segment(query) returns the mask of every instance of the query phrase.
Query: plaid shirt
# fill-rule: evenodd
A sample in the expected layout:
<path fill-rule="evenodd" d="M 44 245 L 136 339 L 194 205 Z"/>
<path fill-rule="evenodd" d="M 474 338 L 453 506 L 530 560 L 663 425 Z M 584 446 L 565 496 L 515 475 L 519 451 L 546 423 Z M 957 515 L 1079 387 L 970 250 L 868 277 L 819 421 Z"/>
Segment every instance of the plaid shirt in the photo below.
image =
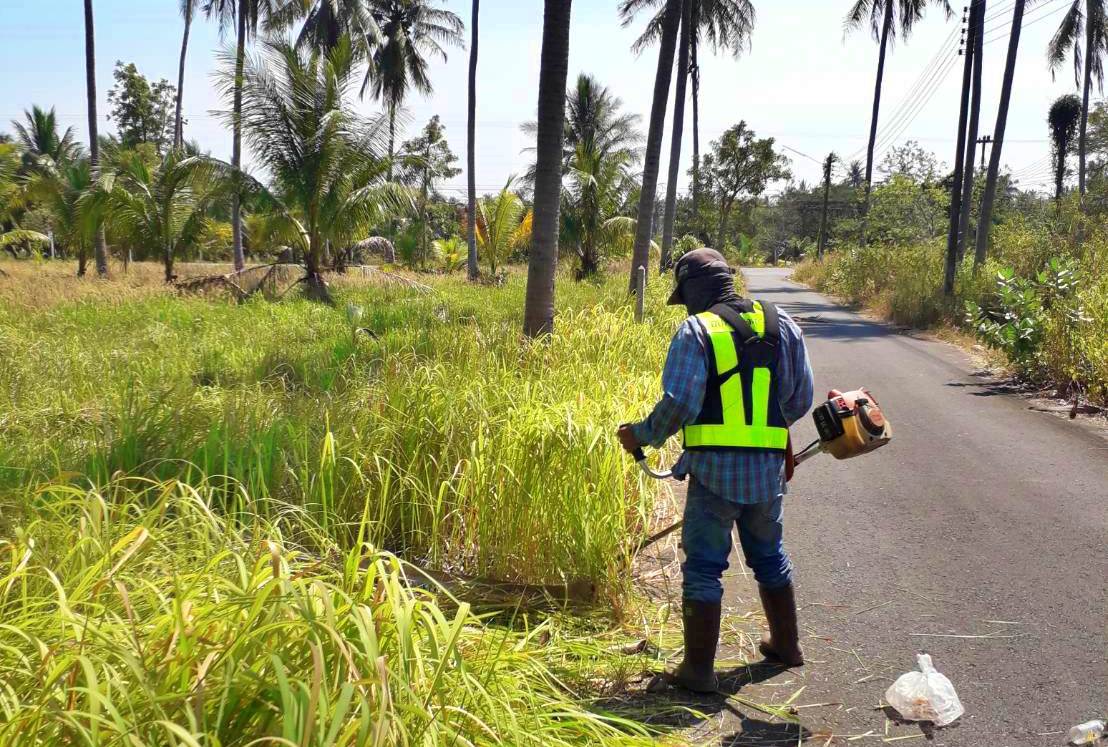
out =
<path fill-rule="evenodd" d="M 658 448 L 685 425 L 693 422 L 701 411 L 708 377 L 708 357 L 710 350 L 704 326 L 692 316 L 681 324 L 671 342 L 662 377 L 664 395 L 646 419 L 632 426 L 632 431 L 640 442 Z M 731 451 L 696 450 L 684 452 L 674 468 L 674 476 L 682 480 L 689 474 L 713 493 L 734 502 L 749 504 L 769 501 L 787 492 L 784 476 L 784 453 L 772 451 L 737 450 Z M 776 374 L 781 408 L 787 422 L 791 425 L 807 413 L 813 402 L 813 376 L 800 328 L 783 309 L 779 308 L 780 342 Z"/>

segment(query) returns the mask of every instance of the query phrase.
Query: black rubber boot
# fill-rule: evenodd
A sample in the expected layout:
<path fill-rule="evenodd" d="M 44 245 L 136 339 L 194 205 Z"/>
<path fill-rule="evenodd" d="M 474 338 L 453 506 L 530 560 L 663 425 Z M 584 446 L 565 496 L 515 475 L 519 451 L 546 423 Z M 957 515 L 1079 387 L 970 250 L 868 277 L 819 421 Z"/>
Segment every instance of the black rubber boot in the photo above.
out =
<path fill-rule="evenodd" d="M 770 589 L 759 587 L 763 607 L 769 627 L 769 633 L 763 637 L 759 648 L 762 654 L 768 659 L 779 662 L 788 667 L 798 667 L 804 664 L 803 654 L 799 644 L 799 635 L 796 606 L 793 586 L 791 584 L 780 588 Z"/>
<path fill-rule="evenodd" d="M 684 659 L 673 673 L 673 684 L 696 693 L 711 693 L 718 691 L 718 682 L 714 670 L 715 658 L 719 635 L 721 614 L 721 603 L 714 603 L 683 600 Z"/>

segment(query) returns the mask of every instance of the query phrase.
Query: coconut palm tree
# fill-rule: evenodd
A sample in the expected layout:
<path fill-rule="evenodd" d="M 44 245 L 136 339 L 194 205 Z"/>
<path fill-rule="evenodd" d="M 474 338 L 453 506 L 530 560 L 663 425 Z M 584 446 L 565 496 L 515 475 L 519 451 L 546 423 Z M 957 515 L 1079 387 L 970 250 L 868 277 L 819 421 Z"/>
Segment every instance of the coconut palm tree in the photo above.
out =
<path fill-rule="evenodd" d="M 533 215 L 526 207 L 522 199 L 512 188 L 514 179 L 510 178 L 499 193 L 482 199 L 478 201 L 475 213 L 476 234 L 481 256 L 485 258 L 491 275 L 495 275 L 500 266 L 506 261 L 512 251 L 525 245 L 530 239 L 533 226 Z"/>
<path fill-rule="evenodd" d="M 180 0 L 180 10 L 184 24 L 179 63 L 179 71 L 175 106 L 174 135 L 173 148 L 178 149 L 182 148 L 183 138 L 183 125 L 182 112 L 185 66 L 191 25 L 199 0 Z"/>
<path fill-rule="evenodd" d="M 1055 185 L 1055 200 L 1059 201 L 1062 196 L 1064 180 L 1067 172 L 1066 159 L 1073 149 L 1073 142 L 1082 114 L 1082 99 L 1073 94 L 1067 94 L 1057 98 L 1049 109 L 1048 118 L 1053 153 Z"/>
<path fill-rule="evenodd" d="M 76 139 L 76 134 L 73 127 L 68 127 L 64 132 L 59 134 L 55 111 L 53 107 L 47 112 L 34 105 L 30 111 L 24 110 L 24 121 L 13 121 L 12 126 L 15 131 L 17 140 L 23 152 L 23 164 L 26 171 L 45 161 L 57 165 L 69 163 L 79 157 L 82 149 Z"/>
<path fill-rule="evenodd" d="M 565 110 L 565 92 L 568 73 L 569 39 L 572 0 L 545 0 L 539 84 L 534 205 L 534 232 L 529 260 L 524 316 L 524 333 L 532 337 L 552 332 L 554 319 L 554 285 L 557 263 Z"/>
<path fill-rule="evenodd" d="M 593 275 L 598 271 L 602 247 L 619 250 L 629 247 L 634 238 L 635 220 L 617 214 L 632 184 L 631 175 L 632 162 L 627 152 L 619 152 L 605 157 L 594 147 L 579 144 L 566 172 L 568 178 L 563 197 L 562 220 L 562 242 L 575 246 L 579 258 L 578 279 Z"/>
<path fill-rule="evenodd" d="M 752 0 L 689 0 L 690 7 L 689 38 L 687 69 L 691 84 L 693 138 L 692 191 L 694 221 L 697 217 L 701 189 L 699 101 L 700 79 L 699 52 L 702 44 L 706 42 L 717 52 L 728 51 L 736 58 L 748 49 L 756 20 L 756 12 Z M 649 8 L 657 10 L 644 31 L 631 47 L 636 55 L 661 39 L 664 17 L 663 0 L 629 0 L 621 6 L 625 25 L 642 10 Z"/>
<path fill-rule="evenodd" d="M 88 251 L 99 227 L 88 222 L 82 199 L 93 187 L 91 164 L 87 158 L 61 164 L 50 161 L 44 164 L 29 180 L 26 187 L 27 196 L 37 204 L 47 210 L 54 239 L 65 249 L 75 254 L 78 261 L 77 276 L 85 276 L 87 269 Z"/>
<path fill-rule="evenodd" d="M 95 71 L 95 42 L 93 0 L 84 0 L 86 85 L 87 107 L 90 147 L 90 167 L 93 180 L 99 179 L 99 141 L 97 115 Z M 102 231 L 98 231 L 95 241 L 95 258 L 98 276 L 106 276 L 108 272 L 108 262 L 106 242 Z"/>
<path fill-rule="evenodd" d="M 373 48 L 361 92 L 369 90 L 374 98 L 383 104 L 388 115 L 389 131 L 388 153 L 390 158 L 394 155 L 396 118 L 409 92 L 413 88 L 421 94 L 430 94 L 433 89 L 428 72 L 429 56 L 436 56 L 447 61 L 446 46 L 464 46 L 464 25 L 460 18 L 452 12 L 435 6 L 436 0 L 366 0 L 370 13 L 380 32 L 380 40 Z M 392 170 L 390 165 L 389 178 L 391 182 Z"/>
<path fill-rule="evenodd" d="M 895 40 L 898 32 L 903 39 L 909 36 L 915 24 L 922 19 L 929 4 L 941 6 L 949 19 L 953 12 L 948 0 L 856 0 L 847 15 L 845 25 L 848 30 L 868 25 L 874 38 L 879 44 L 878 64 L 867 150 L 863 214 L 868 213 L 872 182 L 873 168 L 886 56 L 888 48 Z"/>
<path fill-rule="evenodd" d="M 242 101 L 242 77 L 247 45 L 250 39 L 255 36 L 261 23 L 287 18 L 289 8 L 295 8 L 299 0 L 205 0 L 204 11 L 208 18 L 215 18 L 219 23 L 221 32 L 233 26 L 236 30 L 235 63 L 236 67 L 235 84 L 231 93 L 233 102 L 232 113 L 232 165 L 236 171 L 241 171 L 242 149 L 242 128 L 241 123 Z M 233 267 L 238 271 L 245 267 L 242 236 L 241 190 L 235 188 L 232 192 L 232 217 Z"/>
<path fill-rule="evenodd" d="M 629 292 L 635 293 L 637 279 L 640 268 L 647 268 L 653 226 L 656 192 L 666 108 L 677 40 L 683 8 L 683 0 L 666 0 L 661 26 L 658 63 L 656 72 L 637 216 L 636 236 L 632 252 Z M 625 0 L 619 8 L 626 20 L 631 0 Z"/>
<path fill-rule="evenodd" d="M 478 55 L 478 42 L 479 0 L 472 0 L 468 78 L 467 123 L 467 240 L 468 247 L 467 262 L 467 275 L 470 280 L 476 280 L 479 274 L 476 229 L 476 213 L 477 201 L 475 168 L 476 78 Z"/>
<path fill-rule="evenodd" d="M 174 266 L 177 255 L 196 244 L 207 224 L 205 213 L 209 203 L 225 180 L 220 178 L 227 173 L 228 165 L 203 157 L 186 157 L 182 151 L 174 149 L 167 153 L 159 164 L 152 168 L 139 153 L 123 155 L 113 174 L 101 180 L 95 189 L 76 202 L 89 222 L 110 219 L 113 231 L 126 238 L 130 244 L 157 247 L 162 256 L 166 283 L 176 280 Z"/>
<path fill-rule="evenodd" d="M 1075 81 L 1082 89 L 1079 138 L 1077 145 L 1078 161 L 1078 184 L 1079 194 L 1084 196 L 1086 189 L 1086 161 L 1087 129 L 1091 84 L 1095 78 L 1098 90 L 1103 91 L 1104 73 L 1103 58 L 1108 49 L 1108 28 L 1106 24 L 1106 0 L 1072 0 L 1048 46 L 1047 55 L 1052 76 L 1072 52 Z"/>
<path fill-rule="evenodd" d="M 365 234 L 389 212 L 415 209 L 409 192 L 402 187 L 383 183 L 386 168 L 383 150 L 385 123 L 381 118 L 366 121 L 349 108 L 355 81 L 356 58 L 349 37 L 343 37 L 329 53 L 304 52 L 287 41 L 265 41 L 259 56 L 245 61 L 242 78 L 243 92 L 242 123 L 246 137 L 263 168 L 272 176 L 273 186 L 270 190 L 251 180 L 240 177 L 285 227 L 282 233 L 297 238 L 296 247 L 305 257 L 306 273 L 304 280 L 310 297 L 329 302 L 330 295 L 321 275 L 325 245 L 346 246 Z M 228 59 L 222 83 L 226 90 L 236 85 L 235 61 Z"/>

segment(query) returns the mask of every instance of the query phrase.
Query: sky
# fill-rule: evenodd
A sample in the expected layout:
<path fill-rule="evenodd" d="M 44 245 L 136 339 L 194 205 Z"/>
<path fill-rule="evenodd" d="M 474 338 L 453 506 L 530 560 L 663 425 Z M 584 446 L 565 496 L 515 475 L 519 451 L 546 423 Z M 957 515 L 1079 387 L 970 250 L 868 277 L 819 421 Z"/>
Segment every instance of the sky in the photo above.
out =
<path fill-rule="evenodd" d="M 848 0 L 754 0 L 758 15 L 749 50 L 737 58 L 704 50 L 701 65 L 701 148 L 742 119 L 761 137 L 773 136 L 790 159 L 795 180 L 819 181 L 822 160 L 832 150 L 845 160 L 864 158 L 877 61 L 877 45 L 867 29 L 845 33 L 842 22 Z M 480 192 L 498 190 L 512 174 L 522 174 L 532 158 L 519 124 L 535 118 L 542 28 L 542 0 L 485 0 L 481 5 L 477 116 L 477 184 Z M 77 0 L 0 0 L 0 132 L 32 104 L 56 108 L 60 121 L 87 142 L 82 3 Z M 957 52 L 963 3 L 956 2 L 957 14 L 950 20 L 933 7 L 907 40 L 898 39 L 887 59 L 877 163 L 886 147 L 914 139 L 948 165 L 954 158 L 962 64 Z M 1072 68 L 1067 64 L 1054 78 L 1045 63 L 1045 47 L 1070 0 L 1040 0 L 1028 3 L 1002 160 L 1028 188 L 1049 182 L 1046 112 L 1055 97 L 1076 90 Z M 182 27 L 177 0 L 95 0 L 98 92 L 101 132 L 113 130 L 107 119 L 107 97 L 115 61 L 134 62 L 146 77 L 176 82 Z M 645 19 L 623 29 L 616 14 L 616 0 L 575 0 L 570 39 L 570 83 L 580 73 L 590 73 L 622 99 L 626 110 L 641 115 L 645 135 L 657 62 L 656 48 L 636 57 L 629 49 Z M 231 136 L 216 112 L 229 108 L 215 82 L 219 52 L 232 40 L 202 18 L 193 24 L 185 80 L 186 135 L 217 157 L 230 158 Z M 452 48 L 448 59 L 431 65 L 432 95 L 412 97 L 407 106 L 409 136 L 438 113 L 462 168 L 465 164 L 467 51 Z M 1014 0 L 988 0 L 981 134 L 989 134 L 994 126 Z M 686 190 L 691 159 L 691 106 L 686 106 L 686 125 L 679 190 Z M 445 0 L 444 4 L 468 24 L 471 3 L 467 0 Z M 465 195 L 465 171 L 442 186 L 446 194 Z M 667 120 L 662 170 L 668 165 L 670 116 Z M 368 115 L 379 108 L 368 99 L 355 104 Z"/>

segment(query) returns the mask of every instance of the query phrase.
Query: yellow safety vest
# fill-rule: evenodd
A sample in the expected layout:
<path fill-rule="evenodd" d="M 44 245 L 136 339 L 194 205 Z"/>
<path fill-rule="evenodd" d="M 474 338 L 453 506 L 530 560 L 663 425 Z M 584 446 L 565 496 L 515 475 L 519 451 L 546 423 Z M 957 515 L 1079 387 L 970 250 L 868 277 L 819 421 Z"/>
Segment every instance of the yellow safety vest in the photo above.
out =
<path fill-rule="evenodd" d="M 778 399 L 775 378 L 778 334 L 776 309 L 768 314 L 760 301 L 746 302 L 752 309 L 739 314 L 742 320 L 735 327 L 714 311 L 735 312 L 721 307 L 696 315 L 708 335 L 709 347 L 709 376 L 704 406 L 694 423 L 683 427 L 684 448 L 708 450 L 747 449 L 783 451 L 787 448 L 788 430 Z M 767 316 L 771 317 L 772 329 L 767 337 Z"/>

